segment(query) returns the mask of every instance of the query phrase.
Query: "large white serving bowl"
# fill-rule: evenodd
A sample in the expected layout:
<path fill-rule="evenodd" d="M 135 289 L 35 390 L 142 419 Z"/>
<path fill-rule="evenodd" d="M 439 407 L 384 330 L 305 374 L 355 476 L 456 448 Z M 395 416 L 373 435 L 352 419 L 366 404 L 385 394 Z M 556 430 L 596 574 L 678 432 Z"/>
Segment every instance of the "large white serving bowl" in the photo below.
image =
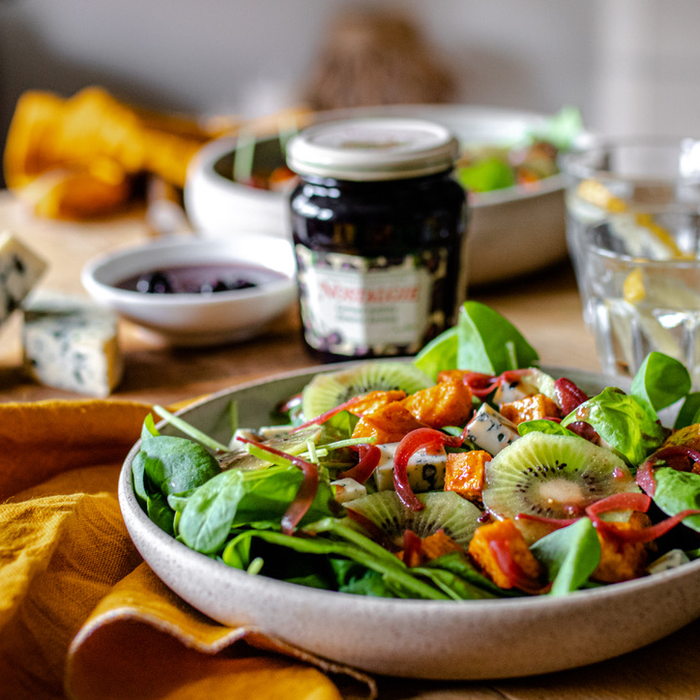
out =
<path fill-rule="evenodd" d="M 314 589 L 236 570 L 185 547 L 150 521 L 137 502 L 132 488 L 131 464 L 140 447 L 139 442 L 130 450 L 119 479 L 119 500 L 128 532 L 144 559 L 167 586 L 201 612 L 226 625 L 252 627 L 331 660 L 375 673 L 430 679 L 472 679 L 501 678 L 546 673 L 593 663 L 629 652 L 664 637 L 700 616 L 700 560 L 650 577 L 574 593 L 562 598 L 541 597 L 453 602 L 374 598 Z M 259 427 L 270 423 L 270 412 L 278 403 L 297 393 L 319 371 L 318 367 L 221 392 L 178 413 L 186 420 L 224 443 L 230 438 L 230 401 L 237 403 L 241 426 Z M 599 375 L 547 369 L 556 376 L 566 375 L 589 393 L 597 392 L 605 383 Z M 163 434 L 179 434 L 172 427 L 160 425 Z"/>
<path fill-rule="evenodd" d="M 541 181 L 532 187 L 517 186 L 480 194 L 471 194 L 469 198 L 471 209 L 468 231 L 468 283 L 473 286 L 505 280 L 530 273 L 555 263 L 567 257 L 565 237 L 565 213 L 562 175 L 555 175 Z M 184 193 L 185 207 L 190 220 L 203 236 L 235 235 L 239 231 L 257 231 L 285 238 L 291 236 L 287 193 L 257 189 L 234 182 L 231 177 L 237 141 L 232 137 L 215 140 L 203 147 L 190 165 Z M 543 128 L 549 118 L 544 114 L 468 105 L 407 105 L 376 108 L 362 108 L 317 114 L 313 118 L 316 122 L 353 116 L 370 116 L 381 114 L 427 119 L 444 124 L 454 132 L 464 146 L 483 144 L 515 145 L 534 130 Z M 256 156 L 264 167 L 282 164 L 278 139 L 260 139 Z"/>
<path fill-rule="evenodd" d="M 80 276 L 83 286 L 95 301 L 116 311 L 125 318 L 145 329 L 154 338 L 174 346 L 190 347 L 214 345 L 246 340 L 269 329 L 297 298 L 295 263 L 291 243 L 282 239 L 254 234 L 242 234 L 224 239 L 204 239 L 188 235 L 168 237 L 141 245 L 109 252 L 87 262 Z M 235 262 L 247 268 L 252 281 L 260 283 L 252 288 L 208 294 L 149 294 L 121 289 L 115 285 L 132 276 L 172 266 Z"/>

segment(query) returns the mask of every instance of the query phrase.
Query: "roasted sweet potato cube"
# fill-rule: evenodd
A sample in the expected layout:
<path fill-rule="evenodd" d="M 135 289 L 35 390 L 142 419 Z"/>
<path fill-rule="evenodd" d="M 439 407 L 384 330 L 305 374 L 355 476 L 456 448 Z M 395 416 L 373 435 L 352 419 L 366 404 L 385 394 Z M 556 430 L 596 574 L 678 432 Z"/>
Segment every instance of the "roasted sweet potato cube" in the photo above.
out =
<path fill-rule="evenodd" d="M 649 559 L 650 546 L 639 542 L 626 542 L 615 537 L 611 534 L 598 530 L 598 536 L 601 548 L 601 559 L 591 578 L 597 581 L 607 583 L 615 583 L 637 578 L 643 575 Z M 643 514 L 634 514 L 628 522 L 611 522 L 607 524 L 615 530 L 622 531 L 636 529 L 641 529 L 649 524 L 649 518 Z"/>
<path fill-rule="evenodd" d="M 555 402 L 543 394 L 537 394 L 504 404 L 500 407 L 500 413 L 512 422 L 517 425 L 522 422 L 550 417 L 561 417 L 561 411 Z"/>
<path fill-rule="evenodd" d="M 355 426 L 352 437 L 357 438 L 374 438 L 375 444 L 381 444 L 398 442 L 407 434 L 413 430 L 425 426 L 414 417 L 400 401 L 389 403 L 363 415 Z"/>
<path fill-rule="evenodd" d="M 386 391 L 376 390 L 368 393 L 347 408 L 349 412 L 357 416 L 361 416 L 377 409 L 390 403 L 403 400 L 406 396 L 406 392 L 402 390 L 390 390 Z"/>
<path fill-rule="evenodd" d="M 471 501 L 480 502 L 484 483 L 484 471 L 486 463 L 492 459 L 492 455 L 484 450 L 470 450 L 472 451 L 451 453 L 447 454 L 444 491 L 454 491 Z"/>
<path fill-rule="evenodd" d="M 447 426 L 463 426 L 468 420 L 472 411 L 472 392 L 468 385 L 460 380 L 440 382 L 433 386 L 419 391 L 409 396 L 402 402 L 416 419 L 429 426 L 437 429 Z"/>
<path fill-rule="evenodd" d="M 459 381 L 464 381 L 467 374 L 472 374 L 471 372 L 467 372 L 463 370 L 455 369 L 448 370 L 442 370 L 438 373 L 437 378 L 438 383 L 444 382 Z"/>
<path fill-rule="evenodd" d="M 442 530 L 439 531 L 427 537 L 422 539 L 421 545 L 421 549 L 427 560 L 431 560 L 452 552 L 465 552 L 464 548 L 451 537 Z"/>
<path fill-rule="evenodd" d="M 695 424 L 689 425 L 674 431 L 665 441 L 663 446 L 671 446 L 680 445 L 692 448 L 693 449 L 700 450 L 700 424 Z"/>
<path fill-rule="evenodd" d="M 397 556 L 409 566 L 417 566 L 448 553 L 455 552 L 465 553 L 464 548 L 442 530 L 438 530 L 437 532 L 420 540 L 420 546 L 418 551 L 412 551 L 408 557 L 404 550 L 400 551 Z"/>
<path fill-rule="evenodd" d="M 693 424 L 675 431 L 667 438 L 662 447 L 677 446 L 683 446 L 700 452 L 700 424 Z M 700 474 L 700 465 L 689 456 L 678 455 L 669 460 L 669 465 L 679 469 L 691 471 Z"/>
<path fill-rule="evenodd" d="M 526 590 L 534 590 L 538 588 L 544 574 L 543 566 L 535 559 L 519 529 L 510 518 L 477 527 L 467 550 L 475 562 L 496 585 L 503 589 L 520 588 Z"/>

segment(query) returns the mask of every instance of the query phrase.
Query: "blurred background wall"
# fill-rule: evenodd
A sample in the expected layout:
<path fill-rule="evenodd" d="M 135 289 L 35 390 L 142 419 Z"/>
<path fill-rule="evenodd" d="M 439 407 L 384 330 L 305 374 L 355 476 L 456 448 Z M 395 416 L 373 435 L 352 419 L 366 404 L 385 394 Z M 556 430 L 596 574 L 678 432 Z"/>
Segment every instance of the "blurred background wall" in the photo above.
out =
<path fill-rule="evenodd" d="M 264 115 L 297 103 L 318 61 L 321 47 L 333 20 L 343 11 L 363 6 L 354 0 L 0 0 L 0 141 L 2 145 L 16 100 L 26 88 L 48 89 L 67 97 L 86 85 L 99 84 L 124 100 L 155 108 L 202 114 Z M 565 105 L 578 105 L 588 128 L 611 133 L 630 131 L 700 134 L 700 3 L 695 0 L 421 0 L 372 0 L 371 7 L 399 11 L 416 23 L 435 60 L 448 68 L 454 79 L 454 101 L 553 113 Z"/>

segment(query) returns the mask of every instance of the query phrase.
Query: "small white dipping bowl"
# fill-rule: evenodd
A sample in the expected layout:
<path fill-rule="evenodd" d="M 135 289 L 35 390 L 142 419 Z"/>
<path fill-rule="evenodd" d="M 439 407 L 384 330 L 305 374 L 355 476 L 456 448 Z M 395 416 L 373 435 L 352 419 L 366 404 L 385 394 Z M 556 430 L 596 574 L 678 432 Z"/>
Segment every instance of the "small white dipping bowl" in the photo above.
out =
<path fill-rule="evenodd" d="M 125 318 L 142 327 L 157 338 L 175 346 L 189 347 L 215 345 L 246 340 L 270 328 L 297 298 L 295 263 L 291 244 L 287 241 L 258 234 L 238 233 L 226 239 L 204 240 L 187 236 L 175 236 L 99 256 L 86 263 L 81 276 L 82 285 L 95 301 L 116 311 Z M 258 285 L 251 288 L 205 294 L 199 293 L 153 294 L 121 289 L 116 286 L 133 276 L 180 265 L 228 264 L 234 263 L 246 268 L 246 277 Z"/>

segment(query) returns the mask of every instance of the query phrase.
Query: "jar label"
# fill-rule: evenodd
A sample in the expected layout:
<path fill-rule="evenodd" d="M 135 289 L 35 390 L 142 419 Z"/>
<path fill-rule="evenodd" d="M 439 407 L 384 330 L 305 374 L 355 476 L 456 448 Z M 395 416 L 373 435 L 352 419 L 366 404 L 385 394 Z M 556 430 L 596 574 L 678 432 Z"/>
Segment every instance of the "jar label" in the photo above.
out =
<path fill-rule="evenodd" d="M 311 250 L 297 243 L 296 250 L 299 274 L 301 311 L 306 341 L 312 347 L 320 351 L 349 356 L 414 354 L 422 347 L 431 329 L 443 330 L 445 320 L 439 290 L 442 286 L 439 281 L 445 278 L 447 269 L 447 248 L 435 248 L 396 258 L 383 256 L 371 258 L 345 254 Z"/>

